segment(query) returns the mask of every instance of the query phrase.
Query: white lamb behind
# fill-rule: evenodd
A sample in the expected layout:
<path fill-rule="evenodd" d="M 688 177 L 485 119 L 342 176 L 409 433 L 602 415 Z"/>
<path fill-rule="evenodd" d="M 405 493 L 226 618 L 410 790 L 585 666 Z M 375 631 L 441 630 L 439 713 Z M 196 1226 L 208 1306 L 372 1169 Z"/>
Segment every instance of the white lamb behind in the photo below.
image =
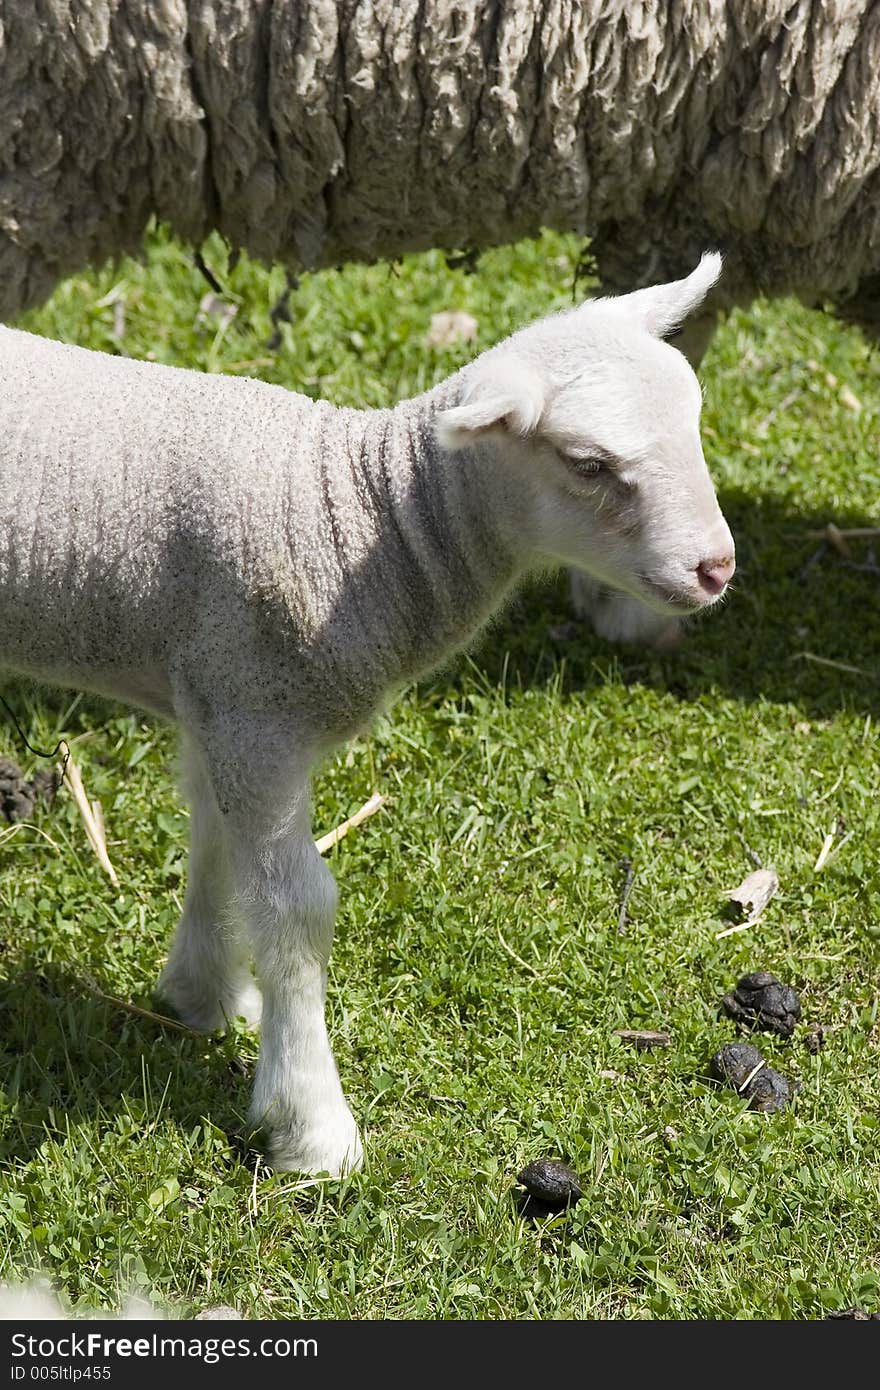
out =
<path fill-rule="evenodd" d="M 717 602 L 734 571 L 733 540 L 717 504 L 698 437 L 701 391 L 689 364 L 660 338 L 700 303 L 720 272 L 720 257 L 708 254 L 686 279 L 552 316 L 512 336 L 437 388 L 387 411 L 339 409 L 257 381 L 184 371 L 93 353 L 4 328 L 0 332 L 0 646 L 4 667 L 47 681 L 91 689 L 176 720 L 181 727 L 193 819 L 185 909 L 158 989 L 189 1025 L 211 1031 L 238 1014 L 263 1027 L 250 1117 L 267 1132 L 268 1159 L 278 1168 L 338 1174 L 361 1162 L 361 1139 L 342 1092 L 324 1023 L 324 999 L 337 896 L 334 880 L 315 849 L 310 828 L 310 773 L 325 751 L 363 727 L 392 691 L 470 641 L 524 573 L 539 567 L 575 564 L 603 584 L 641 598 L 659 615 L 686 614 Z"/>

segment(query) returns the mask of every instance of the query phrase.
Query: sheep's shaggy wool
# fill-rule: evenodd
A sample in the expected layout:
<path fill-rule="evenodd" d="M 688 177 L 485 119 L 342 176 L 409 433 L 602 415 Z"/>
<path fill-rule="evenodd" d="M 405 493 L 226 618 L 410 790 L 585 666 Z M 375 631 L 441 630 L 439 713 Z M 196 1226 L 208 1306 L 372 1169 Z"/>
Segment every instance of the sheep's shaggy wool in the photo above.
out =
<path fill-rule="evenodd" d="M 307 267 L 384 257 L 435 245 L 485 247 L 551 226 L 590 234 L 604 282 L 625 288 L 679 274 L 708 245 L 727 251 L 724 303 L 748 299 L 757 289 L 838 301 L 852 317 L 880 320 L 880 7 L 871 0 L 541 0 L 133 0 L 5 0 L 0 31 L 0 313 L 11 315 L 46 296 L 60 276 L 137 246 L 152 213 L 196 243 L 212 228 L 259 257 Z"/>

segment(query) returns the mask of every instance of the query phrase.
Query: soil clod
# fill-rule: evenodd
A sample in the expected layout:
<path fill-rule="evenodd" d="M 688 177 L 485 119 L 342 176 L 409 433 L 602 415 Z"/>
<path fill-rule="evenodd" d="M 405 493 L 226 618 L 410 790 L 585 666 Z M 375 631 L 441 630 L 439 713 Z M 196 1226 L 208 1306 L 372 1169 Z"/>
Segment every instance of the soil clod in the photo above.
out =
<path fill-rule="evenodd" d="M 518 1199 L 518 1207 L 521 1215 L 531 1219 L 540 1219 L 546 1216 L 559 1214 L 575 1204 L 584 1194 L 577 1176 L 566 1164 L 555 1160 L 541 1159 L 532 1162 L 518 1175 L 517 1180 L 526 1190 Z"/>
<path fill-rule="evenodd" d="M 711 1058 L 710 1069 L 713 1078 L 732 1087 L 739 1094 L 749 1099 L 749 1108 L 766 1113 L 773 1113 L 784 1108 L 790 1101 L 798 1086 L 772 1069 L 757 1048 L 749 1044 L 734 1043 L 726 1045 Z"/>
<path fill-rule="evenodd" d="M 826 1314 L 825 1320 L 875 1320 L 880 1321 L 880 1313 L 870 1313 L 858 1307 L 851 1307 L 846 1309 L 832 1311 Z"/>
<path fill-rule="evenodd" d="M 744 975 L 739 981 L 734 991 L 724 996 L 720 1006 L 728 1016 L 750 1027 L 775 1033 L 781 1037 L 790 1038 L 801 1015 L 801 1006 L 797 992 L 790 986 L 782 984 L 775 976 L 766 971 L 760 970 Z"/>
<path fill-rule="evenodd" d="M 825 1035 L 823 1027 L 819 1024 L 813 1023 L 808 1028 L 803 1038 L 803 1043 L 808 1052 L 814 1055 L 821 1051 L 824 1046 L 825 1040 Z"/>

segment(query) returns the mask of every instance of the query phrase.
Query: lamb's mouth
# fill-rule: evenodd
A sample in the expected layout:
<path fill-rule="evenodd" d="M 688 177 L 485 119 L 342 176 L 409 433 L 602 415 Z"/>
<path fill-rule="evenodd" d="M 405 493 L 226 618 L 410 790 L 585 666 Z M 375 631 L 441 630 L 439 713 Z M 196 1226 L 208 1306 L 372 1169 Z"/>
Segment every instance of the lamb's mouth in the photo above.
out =
<path fill-rule="evenodd" d="M 675 615 L 686 616 L 698 612 L 707 606 L 707 599 L 672 588 L 657 581 L 641 573 L 638 578 L 648 591 L 651 599 L 662 601 L 663 611 Z"/>

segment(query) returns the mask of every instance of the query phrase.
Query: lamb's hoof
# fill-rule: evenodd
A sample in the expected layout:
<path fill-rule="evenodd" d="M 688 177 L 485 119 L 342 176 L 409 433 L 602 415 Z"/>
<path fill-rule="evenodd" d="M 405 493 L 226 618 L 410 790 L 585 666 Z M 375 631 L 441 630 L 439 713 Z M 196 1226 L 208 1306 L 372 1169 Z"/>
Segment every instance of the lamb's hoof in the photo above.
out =
<path fill-rule="evenodd" d="M 260 1023 L 262 1012 L 262 996 L 255 982 L 251 981 L 243 985 L 236 995 L 224 998 L 215 996 L 206 997 L 178 978 L 163 974 L 158 981 L 156 992 L 159 1003 L 194 1031 L 208 1033 L 227 1030 L 234 1019 L 243 1018 L 248 1027 L 257 1028 Z"/>
<path fill-rule="evenodd" d="M 266 1161 L 275 1171 L 294 1172 L 307 1176 L 328 1175 L 336 1179 L 357 1172 L 362 1166 L 364 1154 L 359 1133 L 352 1117 L 347 1115 L 345 1121 L 340 1120 L 336 1125 L 314 1130 L 293 1140 L 276 1132 L 269 1133 L 266 1145 Z"/>

